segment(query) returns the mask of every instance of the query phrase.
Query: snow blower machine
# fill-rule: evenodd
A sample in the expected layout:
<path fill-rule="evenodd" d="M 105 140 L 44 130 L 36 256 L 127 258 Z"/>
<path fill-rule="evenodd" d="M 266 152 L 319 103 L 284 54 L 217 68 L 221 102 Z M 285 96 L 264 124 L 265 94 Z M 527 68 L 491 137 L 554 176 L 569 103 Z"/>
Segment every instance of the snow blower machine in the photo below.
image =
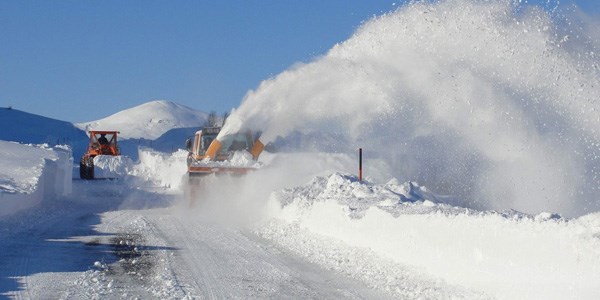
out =
<path fill-rule="evenodd" d="M 187 158 L 188 174 L 190 178 L 212 174 L 224 174 L 241 175 L 261 167 L 257 160 L 264 148 L 264 144 L 259 140 L 258 135 L 254 135 L 251 131 L 246 131 L 220 136 L 221 127 L 206 127 L 196 132 L 194 138 L 186 140 L 186 147 L 189 153 Z"/>
<path fill-rule="evenodd" d="M 101 155 L 115 157 L 121 155 L 117 143 L 117 139 L 118 131 L 89 131 L 90 141 L 86 152 L 80 160 L 80 178 L 88 180 L 95 179 L 94 164 L 94 158 Z"/>

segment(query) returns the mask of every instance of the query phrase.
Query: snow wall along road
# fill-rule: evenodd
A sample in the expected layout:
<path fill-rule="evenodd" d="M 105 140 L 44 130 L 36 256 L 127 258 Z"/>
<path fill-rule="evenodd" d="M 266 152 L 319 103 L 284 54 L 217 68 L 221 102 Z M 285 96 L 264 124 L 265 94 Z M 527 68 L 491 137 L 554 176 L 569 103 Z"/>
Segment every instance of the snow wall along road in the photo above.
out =
<path fill-rule="evenodd" d="M 38 145 L 22 144 L 0 140 L 0 219 L 26 209 L 39 205 L 44 201 L 54 200 L 71 194 L 72 188 L 72 177 L 73 161 L 71 149 L 67 146 L 61 145 L 50 147 L 46 144 Z"/>
<path fill-rule="evenodd" d="M 430 3 L 413 3 L 371 20 L 360 27 L 350 39 L 333 47 L 327 54 L 309 63 L 296 65 L 275 77 L 265 81 L 254 91 L 250 91 L 229 120 L 228 127 L 241 125 L 263 130 L 263 140 L 267 142 L 293 134 L 335 136 L 334 143 L 316 146 L 349 153 L 362 146 L 367 156 L 382 158 L 390 167 L 389 174 L 399 179 L 417 181 L 437 193 L 457 196 L 460 205 L 481 209 L 514 209 L 530 213 L 549 211 L 575 216 L 600 209 L 600 53 L 599 24 L 576 10 L 568 12 L 520 4 L 510 1 L 447 0 Z"/>

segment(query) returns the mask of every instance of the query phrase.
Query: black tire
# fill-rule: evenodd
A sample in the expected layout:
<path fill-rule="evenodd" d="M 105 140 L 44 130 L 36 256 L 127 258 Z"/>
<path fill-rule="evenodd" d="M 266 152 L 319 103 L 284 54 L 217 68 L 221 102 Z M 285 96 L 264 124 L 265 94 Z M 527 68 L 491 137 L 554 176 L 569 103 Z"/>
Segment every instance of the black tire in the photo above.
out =
<path fill-rule="evenodd" d="M 82 157 L 81 161 L 80 162 L 80 178 L 82 179 L 89 180 L 94 179 L 94 172 L 93 157 Z"/>
<path fill-rule="evenodd" d="M 83 157 L 80 161 L 80 178 L 83 179 L 87 179 L 88 175 L 87 174 L 87 166 L 85 164 L 84 159 Z"/>

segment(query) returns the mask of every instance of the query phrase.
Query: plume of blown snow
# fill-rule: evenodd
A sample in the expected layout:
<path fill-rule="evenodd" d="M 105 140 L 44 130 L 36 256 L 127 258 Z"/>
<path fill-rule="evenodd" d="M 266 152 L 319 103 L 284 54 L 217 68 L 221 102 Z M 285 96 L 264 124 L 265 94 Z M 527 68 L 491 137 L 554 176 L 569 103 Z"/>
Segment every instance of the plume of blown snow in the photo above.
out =
<path fill-rule="evenodd" d="M 268 142 L 296 131 L 304 133 L 329 132 L 347 140 L 351 147 L 365 147 L 387 161 L 397 178 L 419 182 L 439 194 L 449 194 L 463 198 L 465 206 L 484 209 L 515 209 L 530 213 L 553 210 L 569 217 L 600 209 L 600 79 L 597 35 L 599 30 L 579 13 L 571 15 L 577 22 L 566 23 L 558 12 L 552 15 L 540 7 L 523 5 L 512 1 L 445 0 L 431 3 L 419 2 L 408 4 L 395 11 L 372 19 L 359 28 L 350 39 L 333 47 L 327 54 L 309 63 L 296 65 L 275 77 L 264 81 L 257 89 L 248 93 L 239 108 L 232 113 L 229 124 L 263 130 L 263 141 Z M 225 127 L 224 132 L 236 131 Z"/>

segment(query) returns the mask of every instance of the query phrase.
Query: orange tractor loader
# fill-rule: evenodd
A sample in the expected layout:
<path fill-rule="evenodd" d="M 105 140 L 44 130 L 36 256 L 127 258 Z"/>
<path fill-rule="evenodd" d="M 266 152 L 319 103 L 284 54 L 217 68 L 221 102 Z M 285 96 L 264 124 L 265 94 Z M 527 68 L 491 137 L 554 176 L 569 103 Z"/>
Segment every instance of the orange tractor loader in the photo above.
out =
<path fill-rule="evenodd" d="M 120 152 L 117 143 L 117 139 L 118 131 L 89 131 L 90 141 L 86 152 L 80 160 L 80 179 L 94 179 L 94 157 L 101 155 L 119 156 Z"/>

